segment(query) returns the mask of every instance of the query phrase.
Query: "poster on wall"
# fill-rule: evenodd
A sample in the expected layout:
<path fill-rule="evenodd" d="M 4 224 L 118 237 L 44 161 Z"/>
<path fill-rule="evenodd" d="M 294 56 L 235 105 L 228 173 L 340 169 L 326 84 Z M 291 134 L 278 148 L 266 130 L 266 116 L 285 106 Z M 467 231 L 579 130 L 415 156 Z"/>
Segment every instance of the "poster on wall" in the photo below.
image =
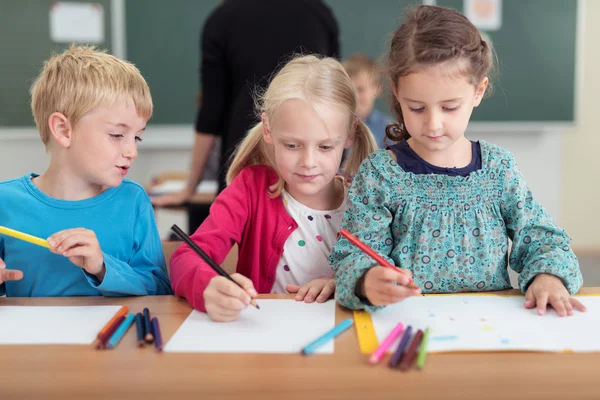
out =
<path fill-rule="evenodd" d="M 500 29 L 502 24 L 502 0 L 464 0 L 464 14 L 478 29 L 486 31 L 495 31 Z"/>
<path fill-rule="evenodd" d="M 51 6 L 49 14 L 50 24 L 50 37 L 53 42 L 60 43 L 83 43 L 96 44 L 104 42 L 104 11 L 101 4 L 93 3 L 67 2 L 56 2 Z"/>

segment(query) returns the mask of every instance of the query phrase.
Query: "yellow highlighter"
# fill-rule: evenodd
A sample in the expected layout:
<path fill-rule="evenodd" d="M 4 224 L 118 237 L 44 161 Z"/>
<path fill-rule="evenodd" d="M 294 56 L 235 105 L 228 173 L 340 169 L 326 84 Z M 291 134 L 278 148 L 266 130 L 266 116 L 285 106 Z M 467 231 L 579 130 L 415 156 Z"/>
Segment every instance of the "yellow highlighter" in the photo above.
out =
<path fill-rule="evenodd" d="M 47 240 L 43 239 L 27 234 L 8 228 L 0 226 L 0 234 L 2 234 L 16 238 L 25 241 L 35 244 L 39 246 L 45 247 L 49 249 L 50 246 Z"/>

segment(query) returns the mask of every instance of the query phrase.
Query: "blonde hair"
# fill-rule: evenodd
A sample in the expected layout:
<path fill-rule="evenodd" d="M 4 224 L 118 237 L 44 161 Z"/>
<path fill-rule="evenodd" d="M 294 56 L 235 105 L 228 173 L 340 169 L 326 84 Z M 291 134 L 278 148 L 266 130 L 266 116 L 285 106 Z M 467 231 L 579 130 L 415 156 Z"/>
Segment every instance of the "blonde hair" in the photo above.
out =
<path fill-rule="evenodd" d="M 297 56 L 287 63 L 275 76 L 264 93 L 257 98 L 256 105 L 258 116 L 264 112 L 271 120 L 276 109 L 287 100 L 297 99 L 324 104 L 339 106 L 348 110 L 350 127 L 355 126 L 355 138 L 348 157 L 342 167 L 342 172 L 347 176 L 356 173 L 362 161 L 371 153 L 377 149 L 376 142 L 370 130 L 355 114 L 357 104 L 355 91 L 352 81 L 340 63 L 332 58 L 319 58 L 312 55 L 307 56 Z M 263 139 L 264 129 L 261 121 L 251 129 L 237 148 L 226 178 L 227 185 L 246 167 L 252 165 L 267 165 L 276 170 L 272 146 L 267 144 Z M 275 197 L 279 196 L 286 182 L 280 177 L 278 182 L 270 188 L 271 195 Z"/>
<path fill-rule="evenodd" d="M 137 114 L 147 120 L 152 114 L 153 107 L 149 87 L 138 69 L 132 64 L 117 58 L 93 47 L 72 45 L 61 54 L 55 55 L 45 62 L 43 68 L 31 88 L 31 108 L 34 119 L 44 145 L 48 146 L 51 134 L 48 122 L 50 115 L 57 111 L 65 115 L 73 128 L 84 115 L 102 104 L 109 104 L 120 98 L 129 98 L 134 102 Z"/>
<path fill-rule="evenodd" d="M 367 74 L 374 84 L 380 85 L 381 81 L 381 70 L 379 66 L 376 61 L 367 56 L 363 54 L 354 54 L 342 62 L 342 64 L 345 69 L 350 77 L 355 77 L 363 72 Z"/>

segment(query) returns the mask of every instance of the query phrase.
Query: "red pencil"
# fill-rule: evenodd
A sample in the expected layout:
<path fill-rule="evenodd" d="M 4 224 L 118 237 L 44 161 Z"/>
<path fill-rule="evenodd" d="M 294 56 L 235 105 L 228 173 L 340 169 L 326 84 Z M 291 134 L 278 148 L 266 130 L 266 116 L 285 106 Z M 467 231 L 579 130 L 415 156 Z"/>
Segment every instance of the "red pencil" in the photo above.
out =
<path fill-rule="evenodd" d="M 340 234 L 344 237 L 351 243 L 357 247 L 362 251 L 369 256 L 380 265 L 385 267 L 397 269 L 397 267 L 388 262 L 386 259 L 381 256 L 351 233 L 344 229 L 340 229 Z M 408 286 L 412 288 L 419 288 L 410 278 Z"/>
<path fill-rule="evenodd" d="M 415 335 L 406 353 L 400 363 L 399 369 L 404 372 L 410 369 L 413 363 L 416 358 L 417 353 L 417 349 L 420 344 L 423 337 L 423 332 L 420 328 Z"/>
<path fill-rule="evenodd" d="M 96 343 L 96 348 L 99 349 L 105 348 L 108 341 L 121 324 L 125 319 L 125 316 L 120 316 L 113 324 L 104 334 L 98 341 L 97 345 Z"/>
<path fill-rule="evenodd" d="M 121 316 L 123 316 L 127 315 L 128 310 L 128 306 L 122 306 L 117 312 L 104 326 L 98 333 L 96 339 L 94 343 L 96 345 L 98 345 L 101 340 L 105 335 L 106 333 Z"/>

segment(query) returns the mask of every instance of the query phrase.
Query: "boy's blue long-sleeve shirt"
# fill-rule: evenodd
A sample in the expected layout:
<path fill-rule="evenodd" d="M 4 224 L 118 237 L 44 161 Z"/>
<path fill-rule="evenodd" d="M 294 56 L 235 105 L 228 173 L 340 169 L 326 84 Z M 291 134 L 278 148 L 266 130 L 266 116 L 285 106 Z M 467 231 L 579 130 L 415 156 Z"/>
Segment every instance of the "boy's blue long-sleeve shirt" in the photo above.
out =
<path fill-rule="evenodd" d="M 5 294 L 10 297 L 77 296 L 163 295 L 172 293 L 166 269 L 164 256 L 154 217 L 153 209 L 146 193 L 139 184 L 126 180 L 118 187 L 108 189 L 99 195 L 89 199 L 78 201 L 57 200 L 41 192 L 31 181 L 32 173 L 23 177 L 0 183 L 0 225 L 45 239 L 58 231 L 73 228 L 85 228 L 95 232 L 103 253 L 106 273 L 102 282 L 79 267 L 71 263 L 67 257 L 52 253 L 47 249 L 21 240 L 0 234 L 0 257 L 6 264 L 6 268 L 23 271 L 24 277 L 19 281 L 9 281 L 0 286 L 0 295 Z"/>

